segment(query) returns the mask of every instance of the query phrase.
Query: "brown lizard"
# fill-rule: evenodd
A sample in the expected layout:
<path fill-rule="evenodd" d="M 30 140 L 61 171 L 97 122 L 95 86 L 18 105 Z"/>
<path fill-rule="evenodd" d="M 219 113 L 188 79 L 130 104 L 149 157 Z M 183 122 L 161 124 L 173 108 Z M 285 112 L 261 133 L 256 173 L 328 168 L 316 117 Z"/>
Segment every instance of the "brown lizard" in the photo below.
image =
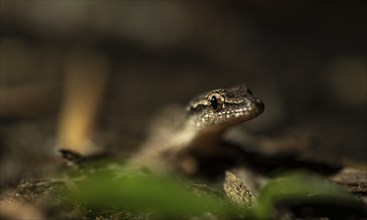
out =
<path fill-rule="evenodd" d="M 188 174 L 195 174 L 200 168 L 197 158 L 205 155 L 209 157 L 225 149 L 221 140 L 223 135 L 229 128 L 254 118 L 261 114 L 264 110 L 264 104 L 261 100 L 253 96 L 252 92 L 245 85 L 240 85 L 224 89 L 216 89 L 202 94 L 192 99 L 186 109 L 172 108 L 164 112 L 153 128 L 151 137 L 147 141 L 142 147 L 140 151 L 128 161 L 127 165 L 139 166 L 143 166 L 151 170 L 161 172 L 178 168 Z"/>

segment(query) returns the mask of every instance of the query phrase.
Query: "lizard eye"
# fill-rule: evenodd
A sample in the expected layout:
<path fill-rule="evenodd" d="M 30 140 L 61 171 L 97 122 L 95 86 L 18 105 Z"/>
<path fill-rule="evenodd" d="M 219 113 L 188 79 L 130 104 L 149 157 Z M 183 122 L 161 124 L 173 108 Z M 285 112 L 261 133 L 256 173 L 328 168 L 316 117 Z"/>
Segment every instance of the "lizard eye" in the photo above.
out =
<path fill-rule="evenodd" d="M 216 93 L 212 93 L 212 94 L 208 96 L 208 101 L 209 101 L 212 108 L 212 109 L 216 110 L 221 108 L 224 101 L 224 96 L 223 98 L 220 94 Z"/>
<path fill-rule="evenodd" d="M 214 92 L 209 95 L 208 96 L 207 98 L 209 103 L 213 110 L 218 110 L 222 108 L 223 106 L 224 101 L 224 97 L 220 94 L 216 92 Z"/>
<path fill-rule="evenodd" d="M 210 98 L 211 105 L 213 109 L 217 109 L 218 107 L 218 101 L 216 97 L 217 96 L 212 96 L 211 100 Z"/>

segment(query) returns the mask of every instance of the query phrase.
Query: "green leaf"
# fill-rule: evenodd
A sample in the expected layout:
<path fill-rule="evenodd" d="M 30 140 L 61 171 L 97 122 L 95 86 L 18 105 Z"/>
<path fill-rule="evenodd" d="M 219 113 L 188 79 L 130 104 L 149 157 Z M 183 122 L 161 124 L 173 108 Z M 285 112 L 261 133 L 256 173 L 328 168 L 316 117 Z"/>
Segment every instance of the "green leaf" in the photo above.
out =
<path fill-rule="evenodd" d="M 213 211 L 220 215 L 227 216 L 235 214 L 234 208 L 224 200 L 202 195 L 200 196 L 191 192 L 186 185 L 170 178 L 150 175 L 127 175 L 125 172 L 123 176 L 116 177 L 116 174 L 106 173 L 98 173 L 77 184 L 77 188 L 68 194 L 70 201 L 84 204 L 88 207 L 94 209 L 101 209 L 105 208 L 109 209 L 113 207 L 120 210 L 133 210 L 137 212 L 153 212 L 163 216 L 188 215 L 194 215 L 201 214 L 208 210 Z"/>
<path fill-rule="evenodd" d="M 301 205 L 319 205 L 331 207 L 340 207 L 351 212 L 346 214 L 350 217 L 354 217 L 360 215 L 365 215 L 366 206 L 363 202 L 359 200 L 352 194 L 347 192 L 336 184 L 331 182 L 326 179 L 313 174 L 302 172 L 293 172 L 278 177 L 269 183 L 260 193 L 258 200 L 258 205 L 254 211 L 254 214 L 257 219 L 267 219 L 276 216 L 276 207 L 284 206 L 285 207 Z M 339 210 L 332 210 L 333 212 L 338 213 Z"/>

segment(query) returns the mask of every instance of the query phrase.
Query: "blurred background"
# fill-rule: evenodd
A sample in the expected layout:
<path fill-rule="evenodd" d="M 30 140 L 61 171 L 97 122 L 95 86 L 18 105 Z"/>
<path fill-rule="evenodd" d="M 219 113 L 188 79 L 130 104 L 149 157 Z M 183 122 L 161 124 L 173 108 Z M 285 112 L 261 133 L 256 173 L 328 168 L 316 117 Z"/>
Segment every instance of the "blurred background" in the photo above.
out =
<path fill-rule="evenodd" d="M 255 137 L 249 146 L 256 150 L 271 151 L 298 151 L 305 157 L 335 162 L 346 161 L 367 162 L 366 80 L 366 3 L 362 1 L 310 2 L 282 2 L 254 1 L 234 3 L 199 1 L 13 1 L 1 0 L 1 77 L 0 100 L 1 108 L 0 143 L 1 191 L 16 183 L 22 178 L 37 177 L 48 172 L 55 159 L 55 148 L 65 146 L 86 154 L 92 154 L 101 150 L 113 152 L 123 157 L 136 150 L 148 135 L 146 131 L 152 118 L 166 106 L 175 103 L 184 106 L 196 94 L 210 90 L 244 83 L 265 103 L 266 109 L 262 116 L 239 127 L 227 136 L 241 143 Z"/>

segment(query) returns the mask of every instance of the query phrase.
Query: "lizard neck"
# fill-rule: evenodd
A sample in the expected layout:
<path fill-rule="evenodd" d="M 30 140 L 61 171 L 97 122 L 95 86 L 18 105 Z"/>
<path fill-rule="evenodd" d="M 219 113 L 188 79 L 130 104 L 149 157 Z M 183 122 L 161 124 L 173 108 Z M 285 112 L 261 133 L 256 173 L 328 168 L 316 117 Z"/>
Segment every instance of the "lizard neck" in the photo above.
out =
<path fill-rule="evenodd" d="M 189 118 L 186 122 L 185 129 L 182 130 L 182 134 L 184 134 L 187 141 L 187 145 L 200 148 L 200 146 L 211 146 L 218 143 L 222 137 L 224 132 L 229 128 L 225 127 L 216 126 L 208 127 L 201 127 L 197 125 L 194 120 L 190 119 Z"/>

